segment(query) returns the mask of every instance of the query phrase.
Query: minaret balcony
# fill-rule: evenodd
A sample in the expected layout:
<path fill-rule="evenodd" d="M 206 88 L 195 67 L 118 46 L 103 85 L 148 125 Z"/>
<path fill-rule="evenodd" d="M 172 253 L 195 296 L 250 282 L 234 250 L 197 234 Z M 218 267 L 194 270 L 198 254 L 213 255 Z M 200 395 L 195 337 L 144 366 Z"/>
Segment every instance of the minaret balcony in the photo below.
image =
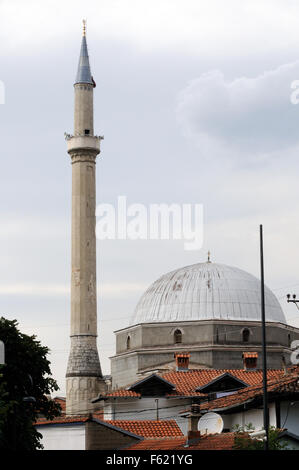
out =
<path fill-rule="evenodd" d="M 68 134 L 64 134 L 67 142 L 67 151 L 68 153 L 72 153 L 80 150 L 81 149 L 94 151 L 96 153 L 100 153 L 100 141 L 104 138 L 100 136 L 92 136 L 86 135 L 72 136 Z"/>

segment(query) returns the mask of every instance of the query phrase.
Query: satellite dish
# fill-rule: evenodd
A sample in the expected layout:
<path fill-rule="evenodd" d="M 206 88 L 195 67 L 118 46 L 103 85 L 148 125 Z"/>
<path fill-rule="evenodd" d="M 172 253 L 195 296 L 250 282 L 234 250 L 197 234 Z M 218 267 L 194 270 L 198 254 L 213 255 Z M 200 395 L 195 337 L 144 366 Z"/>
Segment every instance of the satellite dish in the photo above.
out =
<path fill-rule="evenodd" d="M 222 417 L 218 414 L 213 412 L 210 412 L 205 414 L 199 419 L 198 426 L 198 430 L 202 434 L 219 434 L 222 432 L 224 425 Z"/>

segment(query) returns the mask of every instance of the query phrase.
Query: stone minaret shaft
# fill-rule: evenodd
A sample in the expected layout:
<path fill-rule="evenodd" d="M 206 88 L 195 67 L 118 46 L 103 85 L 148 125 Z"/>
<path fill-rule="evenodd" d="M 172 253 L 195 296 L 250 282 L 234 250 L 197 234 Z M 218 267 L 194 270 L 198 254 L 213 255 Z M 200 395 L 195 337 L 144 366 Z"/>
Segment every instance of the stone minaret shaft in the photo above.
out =
<path fill-rule="evenodd" d="M 90 70 L 87 46 L 84 27 L 77 77 L 74 85 L 75 99 L 74 124 L 74 136 L 67 135 L 67 149 L 71 158 L 72 168 L 72 255 L 71 290 L 71 346 L 66 375 L 66 414 L 85 414 L 93 410 L 92 400 L 103 390 L 104 384 L 97 348 L 97 299 L 96 276 L 96 239 L 95 235 L 96 173 L 96 158 L 100 151 L 100 137 L 94 136 L 93 119 L 93 92 L 95 85 Z"/>

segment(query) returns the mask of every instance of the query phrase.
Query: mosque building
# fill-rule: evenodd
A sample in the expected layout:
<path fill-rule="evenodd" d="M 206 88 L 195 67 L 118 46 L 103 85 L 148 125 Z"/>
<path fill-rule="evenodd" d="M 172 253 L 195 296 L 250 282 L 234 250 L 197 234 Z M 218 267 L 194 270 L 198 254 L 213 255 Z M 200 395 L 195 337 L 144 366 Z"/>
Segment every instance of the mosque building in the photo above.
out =
<path fill-rule="evenodd" d="M 111 359 L 112 388 L 125 387 L 150 371 L 165 372 L 175 367 L 174 353 L 191 353 L 190 362 L 194 368 L 233 369 L 243 368 L 242 353 L 250 351 L 258 352 L 257 368 L 262 368 L 261 288 L 259 279 L 238 268 L 211 262 L 209 258 L 206 263 L 200 263 L 178 269 L 162 276 L 149 287 L 140 299 L 127 328 L 116 331 L 116 353 Z M 299 329 L 289 326 L 279 302 L 271 290 L 265 287 L 265 305 L 267 328 L 267 366 L 272 369 L 282 368 L 282 360 L 288 362 L 291 342 L 299 337 Z"/>
<path fill-rule="evenodd" d="M 187 436 L 195 430 L 200 415 L 192 412 L 192 408 L 221 410 L 225 428 L 219 438 L 232 437 L 233 425 L 256 421 L 258 430 L 262 427 L 260 399 L 262 395 L 262 377 L 261 285 L 259 279 L 239 268 L 217 263 L 208 256 L 207 261 L 180 268 L 163 275 L 150 286 L 141 297 L 127 327 L 116 331 L 116 353 L 111 359 L 111 376 L 103 376 L 97 346 L 96 238 L 95 234 L 96 174 L 96 159 L 100 152 L 101 136 L 94 135 L 93 114 L 93 94 L 96 85 L 91 73 L 86 38 L 86 28 L 84 24 L 78 69 L 74 85 L 75 104 L 74 115 L 74 135 L 65 134 L 72 167 L 72 246 L 70 350 L 66 374 L 66 396 L 54 399 L 62 405 L 62 416 L 51 420 L 39 419 L 37 424 L 45 449 L 122 449 L 129 445 L 138 446 L 146 438 L 178 439 L 184 443 Z M 299 412 L 294 404 L 299 403 L 298 370 L 286 367 L 290 364 L 291 343 L 299 338 L 299 329 L 288 325 L 279 302 L 271 290 L 265 286 L 265 301 L 268 378 L 271 393 L 269 405 L 270 424 L 278 428 L 289 419 L 290 431 L 299 438 Z"/>
<path fill-rule="evenodd" d="M 187 370 L 244 370 L 244 357 L 253 357 L 253 362 L 246 362 L 249 368 L 257 370 L 261 368 L 262 348 L 260 281 L 252 275 L 238 268 L 212 262 L 209 255 L 207 261 L 184 267 L 163 275 L 148 288 L 141 298 L 127 327 L 116 331 L 116 353 L 111 359 L 111 381 L 103 377 L 97 349 L 97 303 L 96 280 L 95 195 L 96 161 L 102 137 L 94 135 L 93 116 L 93 95 L 95 83 L 91 73 L 84 25 L 83 35 L 78 69 L 74 87 L 75 96 L 74 135 L 66 134 L 67 150 L 71 158 L 72 170 L 72 264 L 71 287 L 71 345 L 66 376 L 66 415 L 77 415 L 90 413 L 100 405 L 97 397 L 107 397 L 107 393 L 119 390 L 126 390 L 148 377 L 157 376 L 184 369 L 184 363 Z M 265 304 L 267 328 L 267 359 L 269 369 L 281 369 L 282 365 L 289 362 L 291 342 L 299 338 L 299 329 L 288 325 L 280 304 L 270 289 L 265 288 Z M 172 386 L 163 381 L 164 390 Z"/>

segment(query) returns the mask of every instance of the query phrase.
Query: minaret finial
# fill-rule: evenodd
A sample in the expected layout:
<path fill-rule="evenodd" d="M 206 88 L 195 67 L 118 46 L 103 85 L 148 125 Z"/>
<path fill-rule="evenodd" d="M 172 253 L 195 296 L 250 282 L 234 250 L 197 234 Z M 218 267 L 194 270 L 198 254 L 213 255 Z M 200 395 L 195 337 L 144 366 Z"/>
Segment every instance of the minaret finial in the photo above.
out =
<path fill-rule="evenodd" d="M 83 21 L 83 37 L 87 36 L 86 35 L 86 19 L 83 19 L 82 23 Z"/>
<path fill-rule="evenodd" d="M 211 263 L 210 256 L 211 254 L 209 250 L 207 254 L 208 256 L 207 263 Z"/>

